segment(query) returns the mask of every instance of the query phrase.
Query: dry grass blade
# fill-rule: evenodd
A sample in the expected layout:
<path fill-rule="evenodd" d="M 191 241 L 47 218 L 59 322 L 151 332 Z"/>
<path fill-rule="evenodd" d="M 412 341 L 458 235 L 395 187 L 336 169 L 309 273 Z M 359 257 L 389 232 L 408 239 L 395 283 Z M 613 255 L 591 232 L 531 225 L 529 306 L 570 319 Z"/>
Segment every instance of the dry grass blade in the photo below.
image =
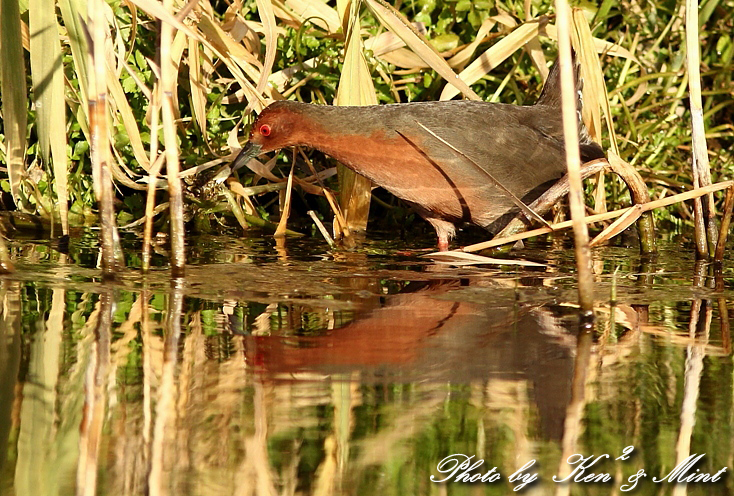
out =
<path fill-rule="evenodd" d="M 248 101 L 248 107 L 260 112 L 265 106 L 265 102 L 262 96 L 244 74 L 246 73 L 253 80 L 259 79 L 260 71 L 251 65 L 247 60 L 250 55 L 243 45 L 235 42 L 219 25 L 219 24 L 204 14 L 197 25 L 204 37 L 203 43 L 216 54 L 219 59 L 225 64 L 242 88 Z"/>
<path fill-rule="evenodd" d="M 118 115 L 121 119 L 127 134 L 132 149 L 136 159 L 141 167 L 147 171 L 150 167 L 149 159 L 144 146 L 136 118 L 128 101 L 119 79 L 108 66 L 107 73 L 108 92 L 117 111 L 113 113 L 116 121 Z M 116 174 L 116 179 L 121 180 L 120 174 Z"/>
<path fill-rule="evenodd" d="M 19 208 L 24 208 L 21 187 L 21 181 L 25 171 L 24 163 L 26 147 L 27 105 L 25 65 L 21 40 L 21 21 L 18 2 L 3 0 L 0 4 L 0 56 L 0 86 L 2 90 L 2 111 L 3 125 L 6 144 L 6 159 L 11 192 L 14 201 Z"/>
<path fill-rule="evenodd" d="M 262 164 L 258 159 L 252 159 L 246 164 L 247 168 L 259 176 L 264 178 L 272 182 L 278 182 L 283 180 L 272 173 L 272 171 L 277 161 L 277 154 L 265 164 Z"/>
<path fill-rule="evenodd" d="M 382 0 L 365 0 L 366 4 L 381 24 L 401 38 L 412 50 L 451 85 L 455 86 L 459 91 L 472 100 L 482 100 L 464 81 L 463 82 L 448 64 L 422 36 L 413 27 L 396 9 Z"/>
<path fill-rule="evenodd" d="M 402 47 L 379 56 L 382 60 L 399 68 L 404 69 L 404 73 L 416 74 L 422 69 L 426 69 L 430 68 L 430 65 L 414 52 L 407 48 Z"/>
<path fill-rule="evenodd" d="M 188 39 L 184 32 L 177 31 L 174 35 L 173 43 L 170 51 L 171 59 L 173 65 L 174 73 L 179 74 L 184 51 L 187 47 L 187 41 Z M 180 132 L 185 133 L 186 129 L 182 121 L 180 111 L 180 106 L 178 97 L 179 91 L 174 91 L 171 96 L 172 96 L 174 115 L 175 121 Z M 175 87 L 178 88 L 179 84 L 177 79 Z"/>
<path fill-rule="evenodd" d="M 239 224 L 241 228 L 245 231 L 249 229 L 245 214 L 239 203 L 235 198 L 233 193 L 233 189 L 222 188 L 222 193 L 230 206 L 231 210 Z"/>
<path fill-rule="evenodd" d="M 643 212 L 642 207 L 638 204 L 633 206 L 626 212 L 605 229 L 590 242 L 590 246 L 593 247 L 605 242 L 616 236 L 633 224 L 639 219 Z"/>
<path fill-rule="evenodd" d="M 256 90 L 259 93 L 263 93 L 266 87 L 276 57 L 277 49 L 277 38 L 276 23 L 271 0 L 256 0 L 259 15 L 264 28 L 265 46 L 265 59 L 260 77 L 257 83 Z"/>
<path fill-rule="evenodd" d="M 464 69 L 459 75 L 462 81 L 468 84 L 472 84 L 503 62 L 514 53 L 518 50 L 523 48 L 529 41 L 537 37 L 539 32 L 539 24 L 536 20 L 520 26 L 487 50 Z M 455 97 L 458 93 L 457 86 L 446 86 L 441 94 L 440 100 L 449 100 Z"/>
<path fill-rule="evenodd" d="M 158 135 L 160 120 L 161 98 L 160 71 L 156 64 L 150 60 L 148 60 L 149 65 L 156 75 L 158 76 L 151 92 L 151 99 L 148 111 L 150 118 L 150 157 L 153 162 L 148 173 L 148 184 L 146 198 L 146 211 L 142 252 L 142 268 L 143 272 L 147 272 L 150 268 L 152 235 L 153 231 L 153 221 L 155 202 L 156 180 L 165 159 L 165 155 L 158 153 L 159 144 Z"/>
<path fill-rule="evenodd" d="M 194 10 L 194 8 L 201 4 L 203 4 L 206 2 L 199 0 L 188 0 L 184 6 L 176 13 L 175 18 L 180 21 L 183 22 L 190 12 Z"/>
<path fill-rule="evenodd" d="M 461 67 L 463 68 L 469 61 L 478 47 L 496 24 L 496 20 L 492 18 L 487 18 L 482 24 L 477 32 L 474 40 L 469 44 L 463 48 L 448 60 L 449 65 L 454 68 Z"/>
<path fill-rule="evenodd" d="M 606 55 L 632 60 L 638 64 L 641 65 L 641 64 L 637 57 L 631 52 L 618 44 L 595 37 L 593 39 L 593 43 L 597 53 L 602 53 Z M 554 41 L 558 41 L 558 32 L 557 25 L 549 24 L 545 25 L 540 35 L 545 35 Z"/>
<path fill-rule="evenodd" d="M 641 68 L 643 67 L 638 58 L 629 50 L 615 43 L 595 37 L 591 39 L 596 53 L 623 58 L 629 61 L 633 61 Z M 641 80 L 635 93 L 626 103 L 630 105 L 640 99 L 645 93 L 647 89 L 647 84 L 646 80 Z M 546 24 L 542 30 L 541 35 L 545 35 L 556 41 L 558 40 L 558 34 L 556 26 L 552 24 Z M 614 94 L 616 90 L 611 93 Z"/>
<path fill-rule="evenodd" d="M 136 5 L 150 16 L 161 21 L 166 25 L 174 27 L 188 36 L 201 42 L 205 42 L 200 36 L 166 10 L 162 3 L 154 0 L 129 0 Z"/>
<path fill-rule="evenodd" d="M 349 247 L 353 242 L 346 221 L 343 216 L 340 209 L 337 204 L 332 193 L 321 183 L 321 178 L 304 152 L 299 147 L 299 152 L 314 176 L 317 177 L 322 187 L 324 195 L 335 215 L 334 218 L 335 233 L 339 233 L 343 237 L 342 242 Z"/>
<path fill-rule="evenodd" d="M 596 143 L 601 143 L 601 117 L 600 108 L 607 99 L 606 86 L 604 82 L 604 77 L 594 44 L 592 35 L 583 11 L 579 9 L 573 9 L 573 16 L 574 29 L 573 34 L 573 44 L 580 67 L 580 76 L 583 83 L 583 113 L 584 121 L 591 137 Z M 614 134 L 610 134 L 610 139 L 614 152 L 618 154 Z M 605 110 L 605 117 L 611 123 L 611 114 L 607 104 Z M 611 132 L 614 132 L 610 125 Z"/>
<path fill-rule="evenodd" d="M 294 75 L 301 71 L 307 72 L 311 72 L 315 70 L 319 63 L 318 58 L 313 58 L 306 60 L 302 63 L 296 64 L 285 69 L 273 73 L 269 79 L 270 84 L 279 92 L 283 92 L 288 84 L 291 83 Z"/>
<path fill-rule="evenodd" d="M 287 222 L 290 215 L 293 179 L 295 160 L 294 160 L 289 173 L 285 194 L 285 198 L 279 222 L 273 237 L 284 237 L 287 229 Z"/>
<path fill-rule="evenodd" d="M 461 248 L 460 251 L 469 252 L 475 252 L 519 241 L 525 239 L 572 227 L 572 221 L 565 221 L 558 223 L 552 224 L 550 228 L 544 227 L 494 239 Z M 707 194 L 734 186 L 734 181 L 725 181 L 706 187 L 682 193 L 639 205 L 643 212 L 647 212 L 657 208 L 669 206 L 680 202 L 697 198 Z M 583 219 L 586 224 L 590 224 L 614 219 L 623 215 L 634 207 L 629 207 L 604 213 L 588 216 Z"/>
<path fill-rule="evenodd" d="M 362 40 L 360 34 L 359 1 L 353 0 L 350 6 L 350 10 L 343 67 L 340 77 L 335 103 L 339 106 L 351 106 L 374 105 L 378 103 L 373 81 L 364 54 Z M 366 230 L 368 220 L 371 195 L 371 182 L 366 178 L 341 165 L 338 169 L 340 188 L 340 206 L 346 220 L 348 229 Z"/>
<path fill-rule="evenodd" d="M 152 93 L 151 91 L 140 78 L 136 71 L 124 60 L 118 60 L 118 61 L 135 83 L 137 87 L 144 95 L 148 100 L 152 99 Z"/>
<path fill-rule="evenodd" d="M 233 177 L 229 176 L 226 181 L 229 188 L 232 192 L 241 196 L 246 208 L 246 213 L 253 216 L 260 217 L 251 198 L 252 193 L 248 192 L 246 188 L 242 186 L 242 184 Z M 245 225 L 244 224 L 243 229 L 247 230 L 249 226 Z M 287 187 L 287 181 L 286 184 Z"/>
<path fill-rule="evenodd" d="M 630 194 L 631 199 L 634 204 L 645 204 L 650 202 L 650 194 L 647 186 L 642 178 L 635 168 L 623 160 L 612 151 L 608 151 L 608 160 L 609 170 L 619 176 L 626 184 Z M 638 232 L 640 240 L 640 248 L 643 253 L 652 253 L 657 252 L 654 220 L 651 212 L 648 211 L 641 216 L 638 222 Z"/>
<path fill-rule="evenodd" d="M 161 169 L 165 159 L 165 155 L 159 155 L 150 168 L 148 178 L 150 179 L 147 188 L 144 230 L 142 254 L 142 268 L 143 272 L 147 272 L 150 268 L 152 235 L 153 229 L 153 222 L 155 207 L 155 187 L 156 179 Z M 155 116 L 153 129 L 158 130 L 158 109 L 154 114 Z M 157 101 L 151 103 L 157 108 Z M 158 97 L 153 100 L 159 100 Z"/>
<path fill-rule="evenodd" d="M 88 64 L 87 55 L 88 51 L 87 40 L 84 33 L 84 28 L 82 19 L 86 12 L 86 3 L 81 0 L 59 0 L 59 5 L 62 15 L 64 26 L 67 32 L 73 60 L 73 66 L 76 73 L 80 89 L 79 93 L 82 100 L 82 106 L 86 116 L 89 95 L 88 88 Z"/>
<path fill-rule="evenodd" d="M 379 57 L 399 49 L 405 47 L 405 42 L 392 32 L 387 31 L 381 33 L 375 37 L 371 37 L 364 41 L 365 49 L 372 51 L 374 56 Z M 411 24 L 417 31 L 423 35 L 426 33 L 425 24 L 416 22 Z"/>
<path fill-rule="evenodd" d="M 545 267 L 545 265 L 540 263 L 522 260 L 502 259 L 492 258 L 465 252 L 455 251 L 444 251 L 429 254 L 424 256 L 433 260 L 438 263 L 448 264 L 456 266 L 477 265 L 483 264 L 502 265 L 508 265 L 530 267 Z"/>
<path fill-rule="evenodd" d="M 483 168 L 460 150 L 421 123 L 416 120 L 417 124 L 436 139 L 469 162 L 484 175 L 486 175 L 491 182 L 505 193 L 508 198 L 530 218 L 532 218 L 544 225 L 550 227 L 549 223 L 525 204 L 522 200 L 515 195 L 499 181 L 491 175 L 491 173 Z"/>
<path fill-rule="evenodd" d="M 287 179 L 285 182 L 271 183 L 255 186 L 244 187 L 237 181 L 231 177 L 226 180 L 232 192 L 239 195 L 244 198 L 261 194 L 283 190 L 287 187 Z"/>
<path fill-rule="evenodd" d="M 547 79 L 549 74 L 549 68 L 548 68 L 544 52 L 541 44 L 539 38 L 533 38 L 525 45 L 525 49 L 533 62 L 533 63 L 538 70 L 544 83 Z"/>
<path fill-rule="evenodd" d="M 188 64 L 189 82 L 191 90 L 192 110 L 197 124 L 206 143 L 210 142 L 209 141 L 207 130 L 207 103 L 206 99 L 204 78 L 202 77 L 199 48 L 199 44 L 195 39 L 188 38 Z"/>
<path fill-rule="evenodd" d="M 593 37 L 584 13 L 582 9 L 573 9 L 573 43 L 577 56 L 577 60 L 580 66 L 580 75 L 582 83 L 583 100 L 582 113 L 586 127 L 593 141 L 601 144 L 601 115 L 600 108 L 603 108 L 608 128 L 611 146 L 615 154 L 619 154 L 616 142 L 616 136 L 613 128 L 603 72 L 594 46 Z M 605 180 L 604 173 L 596 175 L 596 183 L 594 191 L 594 205 L 596 212 L 607 212 Z"/>
<path fill-rule="evenodd" d="M 355 1 L 352 5 L 347 36 L 343 66 L 336 95 L 335 104 L 339 106 L 352 106 L 377 105 L 377 99 L 374 84 L 363 51 L 363 46 L 360 34 L 360 28 L 359 11 L 357 7 L 360 3 Z"/>
<path fill-rule="evenodd" d="M 320 232 L 329 245 L 329 247 L 333 249 L 336 246 L 334 241 L 321 221 L 313 210 L 309 210 L 307 213 L 312 219 Z"/>
<path fill-rule="evenodd" d="M 336 11 L 341 21 L 341 26 L 345 34 L 348 30 L 349 23 L 352 0 L 336 0 Z"/>
<path fill-rule="evenodd" d="M 293 11 L 303 21 L 308 21 L 330 33 L 336 33 L 342 25 L 338 12 L 321 0 L 286 0 L 285 5 Z"/>

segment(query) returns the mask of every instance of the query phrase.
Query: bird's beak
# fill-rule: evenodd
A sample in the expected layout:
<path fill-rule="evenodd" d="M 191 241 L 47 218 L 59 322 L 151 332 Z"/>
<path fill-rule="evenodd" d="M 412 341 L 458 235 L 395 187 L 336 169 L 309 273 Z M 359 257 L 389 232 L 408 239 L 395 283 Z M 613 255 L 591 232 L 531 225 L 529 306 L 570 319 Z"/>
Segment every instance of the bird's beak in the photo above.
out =
<path fill-rule="evenodd" d="M 249 141 L 242 149 L 235 159 L 232 163 L 232 171 L 236 170 L 247 164 L 250 160 L 258 156 L 261 152 L 262 146 Z"/>

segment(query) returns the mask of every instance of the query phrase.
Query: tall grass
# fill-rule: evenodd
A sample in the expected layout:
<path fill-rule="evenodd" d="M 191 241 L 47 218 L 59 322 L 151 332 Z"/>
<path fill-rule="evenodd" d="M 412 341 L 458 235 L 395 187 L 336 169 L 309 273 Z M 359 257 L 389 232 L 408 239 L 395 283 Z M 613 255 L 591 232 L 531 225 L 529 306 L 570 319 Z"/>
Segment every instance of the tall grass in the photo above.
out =
<path fill-rule="evenodd" d="M 286 98 L 325 104 L 363 104 L 467 97 L 521 104 L 534 102 L 546 70 L 544 53 L 554 58 L 557 36 L 553 8 L 549 2 L 403 2 L 391 5 L 381 0 L 324 2 L 316 0 L 172 3 L 169 10 L 154 0 L 103 3 L 100 20 L 105 24 L 104 57 L 95 71 L 88 60 L 91 21 L 85 1 L 58 0 L 60 15 L 52 15 L 53 1 L 33 0 L 26 17 L 15 2 L 3 2 L 0 12 L 0 89 L 3 98 L 0 161 L 8 169 L 2 187 L 17 209 L 60 220 L 62 229 L 83 224 L 98 206 L 91 156 L 97 144 L 109 151 L 109 173 L 115 185 L 113 223 L 127 225 L 146 217 L 150 232 L 172 229 L 173 265 L 183 267 L 183 220 L 193 218 L 193 230 L 208 230 L 220 224 L 236 226 L 235 215 L 240 209 L 254 221 L 266 224 L 282 215 L 271 193 L 254 194 L 250 188 L 264 180 L 283 184 L 294 160 L 284 153 L 278 160 L 233 173 L 248 195 L 231 196 L 221 178 L 207 185 L 208 169 L 226 164 L 245 138 L 248 124 L 269 101 Z M 689 162 L 692 141 L 687 96 L 688 75 L 680 45 L 685 36 L 682 4 L 632 2 L 624 10 L 607 1 L 598 9 L 574 10 L 574 45 L 584 62 L 586 116 L 591 130 L 606 147 L 637 168 L 649 181 L 654 199 L 683 191 L 694 185 Z M 701 118 L 706 130 L 713 181 L 732 176 L 734 140 L 732 80 L 732 0 L 707 0 L 700 7 Z M 355 227 L 365 227 L 371 186 L 366 180 L 346 191 L 355 181 L 342 173 L 341 180 L 327 179 L 326 188 L 342 187 L 341 205 Z M 88 104 L 99 95 L 88 83 L 93 73 L 105 91 L 104 135 L 95 135 Z M 600 210 L 624 201 L 623 190 L 613 181 L 597 189 L 595 207 Z M 656 215 L 666 226 L 677 228 L 692 223 L 692 212 L 681 204 Z M 293 208 L 313 209 L 328 219 L 331 209 L 316 196 L 297 197 Z M 142 193 L 150 186 L 152 193 L 168 184 L 172 195 L 168 209 L 155 208 L 156 196 Z M 312 153 L 316 169 L 333 167 L 328 158 Z M 177 193 L 176 163 L 183 167 L 181 195 Z M 157 180 L 157 169 L 165 163 L 164 182 Z"/>

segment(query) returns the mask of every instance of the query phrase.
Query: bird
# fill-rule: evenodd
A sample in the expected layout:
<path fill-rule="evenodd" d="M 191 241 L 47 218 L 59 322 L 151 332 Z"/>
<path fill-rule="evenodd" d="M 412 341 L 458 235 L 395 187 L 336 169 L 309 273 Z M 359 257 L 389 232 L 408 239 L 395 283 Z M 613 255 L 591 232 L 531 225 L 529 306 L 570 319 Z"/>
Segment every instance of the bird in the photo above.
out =
<path fill-rule="evenodd" d="M 253 122 L 248 141 L 232 163 L 235 170 L 260 154 L 296 145 L 306 146 L 323 152 L 411 205 L 436 230 L 439 251 L 448 250 L 450 241 L 456 235 L 456 224 L 472 223 L 496 234 L 519 210 L 517 198 L 528 204 L 538 197 L 566 173 L 566 163 L 561 108 L 559 63 L 556 59 L 536 104 L 527 106 L 464 100 L 417 102 L 362 106 L 331 106 L 280 100 L 265 107 Z M 603 149 L 591 139 L 580 117 L 581 108 L 579 66 L 574 61 L 579 125 L 579 144 L 582 163 L 604 157 Z"/>

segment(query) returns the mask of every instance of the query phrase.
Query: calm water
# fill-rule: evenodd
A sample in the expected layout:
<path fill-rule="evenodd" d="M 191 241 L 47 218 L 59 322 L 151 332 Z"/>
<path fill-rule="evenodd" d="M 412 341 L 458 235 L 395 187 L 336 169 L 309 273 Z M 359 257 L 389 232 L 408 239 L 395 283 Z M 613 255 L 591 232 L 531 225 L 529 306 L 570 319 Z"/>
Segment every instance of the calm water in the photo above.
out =
<path fill-rule="evenodd" d="M 696 265 L 687 246 L 664 244 L 657 259 L 643 260 L 634 248 L 603 248 L 594 253 L 597 278 L 596 319 L 592 332 L 578 332 L 572 251 L 566 241 L 531 247 L 515 255 L 549 264 L 543 269 L 444 267 L 374 239 L 357 252 L 332 254 L 319 241 L 289 241 L 286 248 L 276 248 L 269 239 L 202 238 L 191 240 L 187 277 L 173 285 L 163 268 L 144 278 L 132 269 L 116 283 L 100 283 L 92 234 L 73 241 L 68 257 L 41 242 L 11 245 L 18 272 L 0 280 L 0 494 L 23 496 L 95 494 L 106 495 L 321 495 L 506 494 L 536 476 L 519 494 L 621 494 L 631 475 L 646 472 L 630 494 L 734 494 L 734 435 L 732 428 L 734 385 L 730 331 L 734 278 L 731 265 L 716 277 L 711 267 Z M 665 477 L 687 458 L 691 463 L 676 476 L 712 476 L 719 481 L 672 484 Z M 587 459 L 585 468 L 565 462 L 573 454 Z M 555 483 L 577 467 L 570 484 Z M 603 482 L 579 482 L 592 473 Z M 475 476 L 476 483 L 455 482 Z"/>

